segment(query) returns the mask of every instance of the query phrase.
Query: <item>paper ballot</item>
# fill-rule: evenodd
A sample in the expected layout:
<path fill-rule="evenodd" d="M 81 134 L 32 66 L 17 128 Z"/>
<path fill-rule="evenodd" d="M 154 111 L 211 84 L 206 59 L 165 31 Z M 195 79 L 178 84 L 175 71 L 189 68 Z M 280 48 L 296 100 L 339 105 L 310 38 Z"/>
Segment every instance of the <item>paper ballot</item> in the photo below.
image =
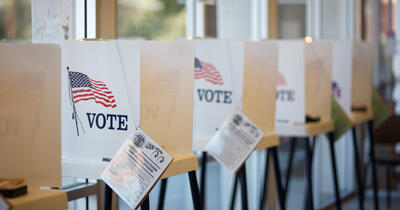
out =
<path fill-rule="evenodd" d="M 217 132 L 206 146 L 206 150 L 219 162 L 227 169 L 233 173 L 235 173 L 240 167 L 257 145 L 260 141 L 264 135 L 264 131 L 263 131 L 253 122 L 240 111 L 235 111 L 222 125 Z"/>
<path fill-rule="evenodd" d="M 133 135 L 124 142 L 110 163 L 103 172 L 100 177 L 132 208 L 136 209 L 150 191 L 173 160 L 173 158 L 158 145 L 139 128 Z"/>

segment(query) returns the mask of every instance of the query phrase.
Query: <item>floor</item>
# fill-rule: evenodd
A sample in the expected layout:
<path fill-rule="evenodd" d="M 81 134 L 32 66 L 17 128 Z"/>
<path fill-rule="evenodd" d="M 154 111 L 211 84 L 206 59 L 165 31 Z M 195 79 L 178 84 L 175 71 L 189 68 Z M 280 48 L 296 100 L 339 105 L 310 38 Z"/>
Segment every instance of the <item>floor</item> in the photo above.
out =
<path fill-rule="evenodd" d="M 290 181 L 287 204 L 287 210 L 293 210 L 304 209 L 304 195 L 305 191 L 304 182 L 304 153 L 298 149 L 295 155 L 293 164 L 292 175 L 291 181 Z M 400 187 L 397 189 L 399 190 L 391 191 L 391 208 L 387 208 L 386 195 L 386 190 L 380 190 L 378 195 L 379 197 L 379 202 L 380 210 L 400 210 Z M 342 210 L 355 210 L 359 209 L 358 199 L 356 195 L 346 201 L 342 201 Z M 288 145 L 283 144 L 279 149 L 279 153 L 282 171 L 286 168 Z M 366 191 L 365 198 L 365 210 L 374 210 L 373 191 L 370 189 Z M 334 207 L 329 209 L 323 209 L 326 210 L 333 210 L 337 209 Z M 302 146 L 300 144 L 296 147 L 301 148 Z M 332 195 L 330 195 L 330 196 L 332 200 Z"/>
<path fill-rule="evenodd" d="M 391 193 L 392 195 L 392 204 L 391 208 L 387 208 L 386 197 L 386 191 L 381 189 L 378 195 L 379 197 L 379 202 L 380 210 L 392 209 L 393 210 L 399 210 L 400 208 L 400 190 L 395 191 Z M 369 189 L 366 193 L 365 208 L 365 210 L 373 210 L 374 208 L 373 195 L 373 191 Z M 350 200 L 344 203 L 343 204 L 343 210 L 348 210 L 359 209 L 358 206 L 358 201 L 357 197 L 355 197 Z"/>

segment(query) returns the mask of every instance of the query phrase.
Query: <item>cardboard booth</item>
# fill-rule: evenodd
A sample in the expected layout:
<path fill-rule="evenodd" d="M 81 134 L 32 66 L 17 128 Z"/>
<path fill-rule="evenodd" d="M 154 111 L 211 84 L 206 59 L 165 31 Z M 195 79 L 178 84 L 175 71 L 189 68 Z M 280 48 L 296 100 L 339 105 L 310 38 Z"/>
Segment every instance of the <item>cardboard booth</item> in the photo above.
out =
<path fill-rule="evenodd" d="M 0 148 L 2 148 L 0 155 L 0 177 L 17 178 L 25 178 L 29 187 L 50 186 L 57 187 L 61 186 L 61 105 L 61 83 L 60 79 L 61 57 L 61 52 L 59 46 L 52 44 L 40 44 L 20 43 L 18 44 L 0 44 L 0 121 Z"/>
<path fill-rule="evenodd" d="M 330 44 L 326 42 L 309 42 L 289 40 L 290 41 L 278 41 L 279 47 L 279 60 L 278 64 L 279 72 L 277 78 L 276 113 L 276 130 L 279 135 L 298 135 L 305 136 L 317 134 L 321 132 L 333 129 L 333 124 L 331 120 L 331 91 L 332 48 Z"/>
<path fill-rule="evenodd" d="M 102 81 L 108 88 L 104 94 L 113 94 L 105 105 L 91 99 L 75 104 L 80 118 L 77 129 L 71 116 L 73 109 L 66 93 L 63 103 L 63 111 L 67 113 L 63 119 L 69 127 L 64 131 L 70 138 L 63 138 L 63 175 L 76 177 L 97 178 L 123 142 L 138 126 L 174 157 L 174 161 L 163 177 L 179 173 L 179 168 L 183 165 L 176 165 L 177 161 L 184 164 L 194 170 L 197 166 L 194 155 L 191 155 L 192 149 L 193 93 L 193 77 L 192 73 L 194 56 L 193 46 L 191 44 L 167 42 L 127 41 L 96 41 L 94 42 L 71 42 L 62 47 L 65 54 L 63 61 L 63 67 L 73 71 L 79 70 L 91 80 Z M 77 131 L 81 122 L 87 126 L 78 135 Z M 100 112 L 106 117 L 98 116 Z"/>
<path fill-rule="evenodd" d="M 61 110 L 62 120 L 62 144 L 63 176 L 91 178 L 98 178 L 102 171 L 125 140 L 136 128 L 140 122 L 139 116 L 140 66 L 140 53 L 138 45 L 130 45 L 118 46 L 117 41 L 102 41 L 76 42 L 64 42 L 60 44 L 62 52 L 61 83 L 62 97 Z"/>
<path fill-rule="evenodd" d="M 140 77 L 141 81 L 140 90 L 140 128 L 152 138 L 175 159 L 174 160 L 163 175 L 162 178 L 168 177 L 198 169 L 198 161 L 196 156 L 192 154 L 193 105 L 193 72 L 194 48 L 192 44 L 184 43 L 153 41 L 118 41 L 119 45 L 125 45 L 130 43 L 134 43 L 140 45 Z"/>
<path fill-rule="evenodd" d="M 188 42 L 195 45 L 194 74 L 192 69 L 192 76 L 194 79 L 194 93 L 193 140 L 193 150 L 202 151 L 218 129 L 227 118 L 233 113 L 235 109 L 240 109 L 242 105 L 243 72 L 244 60 L 244 44 L 239 41 L 217 40 L 181 40 L 178 42 Z"/>
<path fill-rule="evenodd" d="M 365 42 L 331 42 L 333 49 L 333 53 L 332 57 L 333 61 L 332 70 L 333 68 L 332 77 L 332 90 L 335 98 L 353 123 L 361 122 L 372 118 L 373 113 L 371 104 L 372 98 L 372 80 L 374 56 L 372 45 Z"/>
<path fill-rule="evenodd" d="M 372 44 L 365 42 L 354 42 L 353 45 L 353 70 L 352 74 L 351 105 L 352 114 L 351 117 L 354 122 L 364 121 L 370 119 L 372 119 L 373 115 L 372 104 L 371 106 L 372 98 L 372 81 L 373 75 L 374 53 Z"/>
<path fill-rule="evenodd" d="M 242 111 L 265 132 L 264 137 L 257 146 L 256 149 L 262 149 L 278 145 L 279 141 L 278 136 L 275 132 L 275 109 L 276 103 L 274 103 L 276 95 L 276 85 L 278 70 L 278 44 L 269 42 L 261 42 L 243 41 L 245 54 L 244 59 L 243 94 Z"/>

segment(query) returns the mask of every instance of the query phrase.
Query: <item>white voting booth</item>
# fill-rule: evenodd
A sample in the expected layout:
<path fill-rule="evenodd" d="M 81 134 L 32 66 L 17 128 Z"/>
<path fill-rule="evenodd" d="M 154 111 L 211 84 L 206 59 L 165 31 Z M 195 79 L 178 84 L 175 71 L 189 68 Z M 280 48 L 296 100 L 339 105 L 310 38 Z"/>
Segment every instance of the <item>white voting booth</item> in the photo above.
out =
<path fill-rule="evenodd" d="M 244 63 L 244 44 L 238 41 L 218 40 L 191 40 L 186 42 L 193 43 L 195 47 L 194 72 L 194 105 L 193 138 L 193 150 L 197 150 L 202 151 L 218 129 L 227 118 L 233 113 L 235 109 L 240 109 L 242 104 L 243 69 Z"/>
<path fill-rule="evenodd" d="M 352 53 L 352 42 L 348 41 L 338 41 L 334 42 L 331 42 L 332 46 L 332 91 L 333 95 L 337 101 L 341 106 L 346 113 L 350 115 L 351 113 L 351 97 L 352 71 L 353 58 Z"/>
<path fill-rule="evenodd" d="M 372 46 L 371 44 L 364 42 L 331 42 L 333 47 L 333 60 L 334 62 L 332 66 L 333 71 L 332 74 L 332 90 L 335 98 L 352 121 L 363 121 L 372 117 L 373 113 L 371 105 L 372 89 L 372 79 L 374 56 Z"/>
<path fill-rule="evenodd" d="M 309 43 L 302 41 L 294 41 L 278 41 L 279 47 L 279 72 L 277 78 L 276 113 L 276 130 L 278 134 L 286 135 L 297 134 L 306 136 L 321 131 L 321 125 L 323 130 L 329 130 L 333 128 L 333 124 L 331 120 L 331 70 L 332 66 L 331 49 L 331 45 L 326 42 L 313 42 Z M 306 122 L 306 118 L 311 119 L 312 123 Z"/>
<path fill-rule="evenodd" d="M 130 133 L 134 131 L 139 123 L 139 114 L 140 68 L 139 64 L 140 53 L 138 45 L 130 45 L 118 46 L 117 41 L 94 41 L 92 42 L 64 42 L 60 44 L 62 52 L 62 69 L 61 73 L 62 83 L 62 144 L 63 176 L 94 178 L 98 178 L 105 167 Z"/>
<path fill-rule="evenodd" d="M 61 112 L 60 80 L 61 54 L 58 46 L 51 44 L 38 44 L 21 43 L 17 44 L 0 44 L 0 132 L 0 148 L 2 148 L 0 155 L 0 177 L 21 178 L 25 178 L 29 187 L 49 186 L 58 187 L 61 185 L 61 121 L 60 110 Z"/>
<path fill-rule="evenodd" d="M 64 91 L 63 126 L 68 128 L 63 131 L 63 176 L 97 178 L 123 142 L 138 126 L 174 157 L 174 161 L 163 176 L 179 175 L 179 167 L 187 169 L 174 163 L 184 163 L 194 171 L 198 166 L 194 155 L 191 155 L 192 142 L 193 88 L 193 46 L 189 44 L 181 43 L 134 41 L 104 41 L 102 42 L 71 42 L 62 46 L 64 54 L 63 66 L 66 70 L 68 65 L 70 71 L 80 71 L 92 80 L 104 82 L 108 89 L 114 95 L 115 102 L 111 99 L 109 107 L 99 104 L 94 99 L 74 104 L 80 118 L 77 130 L 75 121 L 71 118 L 74 108 L 69 101 L 68 88 Z M 85 126 L 83 131 L 79 124 L 81 120 Z M 97 117 L 98 113 L 103 113 L 104 117 Z M 68 78 L 64 77 L 65 85 Z"/>

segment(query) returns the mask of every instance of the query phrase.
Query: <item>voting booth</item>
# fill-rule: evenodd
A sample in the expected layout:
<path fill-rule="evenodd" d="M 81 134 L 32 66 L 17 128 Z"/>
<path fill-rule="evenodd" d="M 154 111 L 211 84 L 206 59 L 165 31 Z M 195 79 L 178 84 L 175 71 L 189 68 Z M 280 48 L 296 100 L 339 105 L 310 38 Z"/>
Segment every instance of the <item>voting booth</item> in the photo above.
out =
<path fill-rule="evenodd" d="M 180 43 L 129 41 L 95 41 L 91 42 L 70 42 L 62 44 L 63 56 L 63 67 L 70 75 L 79 70 L 82 75 L 78 78 L 79 82 L 88 78 L 92 88 L 99 88 L 99 82 L 103 82 L 100 90 L 105 90 L 105 93 L 93 93 L 100 98 L 84 98 L 80 101 L 75 101 L 75 108 L 79 117 L 74 118 L 74 109 L 66 87 L 64 91 L 63 110 L 63 120 L 65 127 L 64 134 L 71 138 L 63 138 L 63 175 L 76 177 L 97 178 L 126 138 L 138 127 L 152 138 L 175 159 L 175 163 L 181 160 L 190 160 L 190 162 L 181 161 L 182 163 L 190 165 L 190 169 L 197 169 L 197 163 L 191 155 L 192 142 L 193 90 L 193 76 L 190 71 L 193 66 L 193 48 L 190 44 Z M 177 166 L 173 163 L 164 176 L 180 174 L 173 168 Z M 68 77 L 64 77 L 64 86 L 68 87 Z M 77 76 L 72 74 L 71 78 L 74 83 Z M 76 84 L 72 84 L 72 95 L 74 93 Z M 98 101 L 107 96 L 109 100 Z M 90 91 L 100 91 L 96 89 Z"/>
<path fill-rule="evenodd" d="M 279 61 L 278 65 L 279 71 L 277 78 L 276 113 L 276 132 L 283 135 L 298 134 L 303 136 L 320 133 L 321 131 L 333 129 L 333 124 L 331 120 L 331 89 L 332 49 L 330 44 L 326 42 L 312 42 L 296 41 L 278 41 L 279 47 Z"/>
<path fill-rule="evenodd" d="M 243 94 L 242 111 L 259 127 L 265 132 L 264 137 L 257 146 L 256 149 L 262 149 L 278 145 L 279 141 L 278 136 L 275 131 L 275 117 L 276 103 L 274 103 L 276 95 L 276 86 L 278 70 L 278 44 L 270 42 L 260 42 L 244 41 L 244 65 L 243 88 Z"/>
<path fill-rule="evenodd" d="M 277 88 L 278 64 L 279 46 L 277 43 L 269 42 L 258 42 L 244 41 L 245 53 L 243 87 L 243 106 L 242 111 L 247 116 L 260 128 L 266 133 L 255 148 L 256 150 L 267 149 L 268 151 L 265 161 L 268 162 L 270 156 L 274 161 L 274 169 L 275 185 L 278 196 L 279 203 L 282 209 L 285 209 L 285 206 L 278 157 L 276 148 L 279 144 L 279 139 L 275 129 L 276 92 Z M 264 205 L 265 203 L 267 187 L 272 187 L 273 185 L 267 184 L 269 168 L 265 167 L 261 176 L 263 179 L 261 187 L 261 199 L 260 203 Z M 263 206 L 260 207 L 262 210 Z"/>
<path fill-rule="evenodd" d="M 61 84 L 62 98 L 61 102 L 62 130 L 62 142 L 63 176 L 91 178 L 97 179 L 129 134 L 135 131 L 140 122 L 139 116 L 140 66 L 140 55 L 139 46 L 130 44 L 119 46 L 116 41 L 104 41 L 76 42 L 64 42 L 60 43 L 62 54 Z"/>
<path fill-rule="evenodd" d="M 131 41 L 117 41 L 121 45 L 128 43 L 136 43 L 140 45 L 140 66 L 141 72 L 140 103 L 141 117 L 140 128 L 152 138 L 175 159 L 163 175 L 163 178 L 195 170 L 198 168 L 198 164 L 197 157 L 192 154 L 192 137 L 193 115 L 193 74 L 194 46 L 188 43 L 184 43 L 153 41 L 145 41 L 141 42 Z"/>
<path fill-rule="evenodd" d="M 243 72 L 244 60 L 244 45 L 241 41 L 213 40 L 180 40 L 184 42 L 194 43 L 195 48 L 194 71 L 194 98 L 193 133 L 193 150 L 203 151 L 207 144 L 224 121 L 233 113 L 235 109 L 240 109 L 242 105 Z"/>
<path fill-rule="evenodd" d="M 60 49 L 57 45 L 51 44 L 40 44 L 21 43 L 17 44 L 0 44 L 0 99 L 0 148 L 2 148 L 0 155 L 0 177 L 17 178 L 25 178 L 29 187 L 49 186 L 56 187 L 61 187 L 61 107 L 60 82 L 61 54 Z"/>
<path fill-rule="evenodd" d="M 372 98 L 372 80 L 374 56 L 372 46 L 371 44 L 364 42 L 331 42 L 333 47 L 333 54 L 332 56 L 334 61 L 332 66 L 333 70 L 332 75 L 332 90 L 335 98 L 352 121 L 358 122 L 367 120 L 372 118 L 373 113 L 371 104 Z"/>
<path fill-rule="evenodd" d="M 354 42 L 353 45 L 353 65 L 352 79 L 351 100 L 352 120 L 357 121 L 363 121 L 368 119 L 372 119 L 373 115 L 372 104 L 371 106 L 372 98 L 372 79 L 373 75 L 374 53 L 372 44 L 365 42 Z"/>
<path fill-rule="evenodd" d="M 364 186 L 362 180 L 362 175 L 361 170 L 363 166 L 360 166 L 358 143 L 357 127 L 367 124 L 369 138 L 367 139 L 369 144 L 369 158 L 371 165 L 373 192 L 375 206 L 378 202 L 376 166 L 372 122 L 373 117 L 372 102 L 372 80 L 374 56 L 374 50 L 372 44 L 365 42 L 332 42 L 333 48 L 333 61 L 341 63 L 333 65 L 333 78 L 332 85 L 333 95 L 343 109 L 352 128 L 352 141 L 353 151 L 355 155 L 354 164 L 358 195 L 361 210 L 363 208 L 364 192 Z"/>

